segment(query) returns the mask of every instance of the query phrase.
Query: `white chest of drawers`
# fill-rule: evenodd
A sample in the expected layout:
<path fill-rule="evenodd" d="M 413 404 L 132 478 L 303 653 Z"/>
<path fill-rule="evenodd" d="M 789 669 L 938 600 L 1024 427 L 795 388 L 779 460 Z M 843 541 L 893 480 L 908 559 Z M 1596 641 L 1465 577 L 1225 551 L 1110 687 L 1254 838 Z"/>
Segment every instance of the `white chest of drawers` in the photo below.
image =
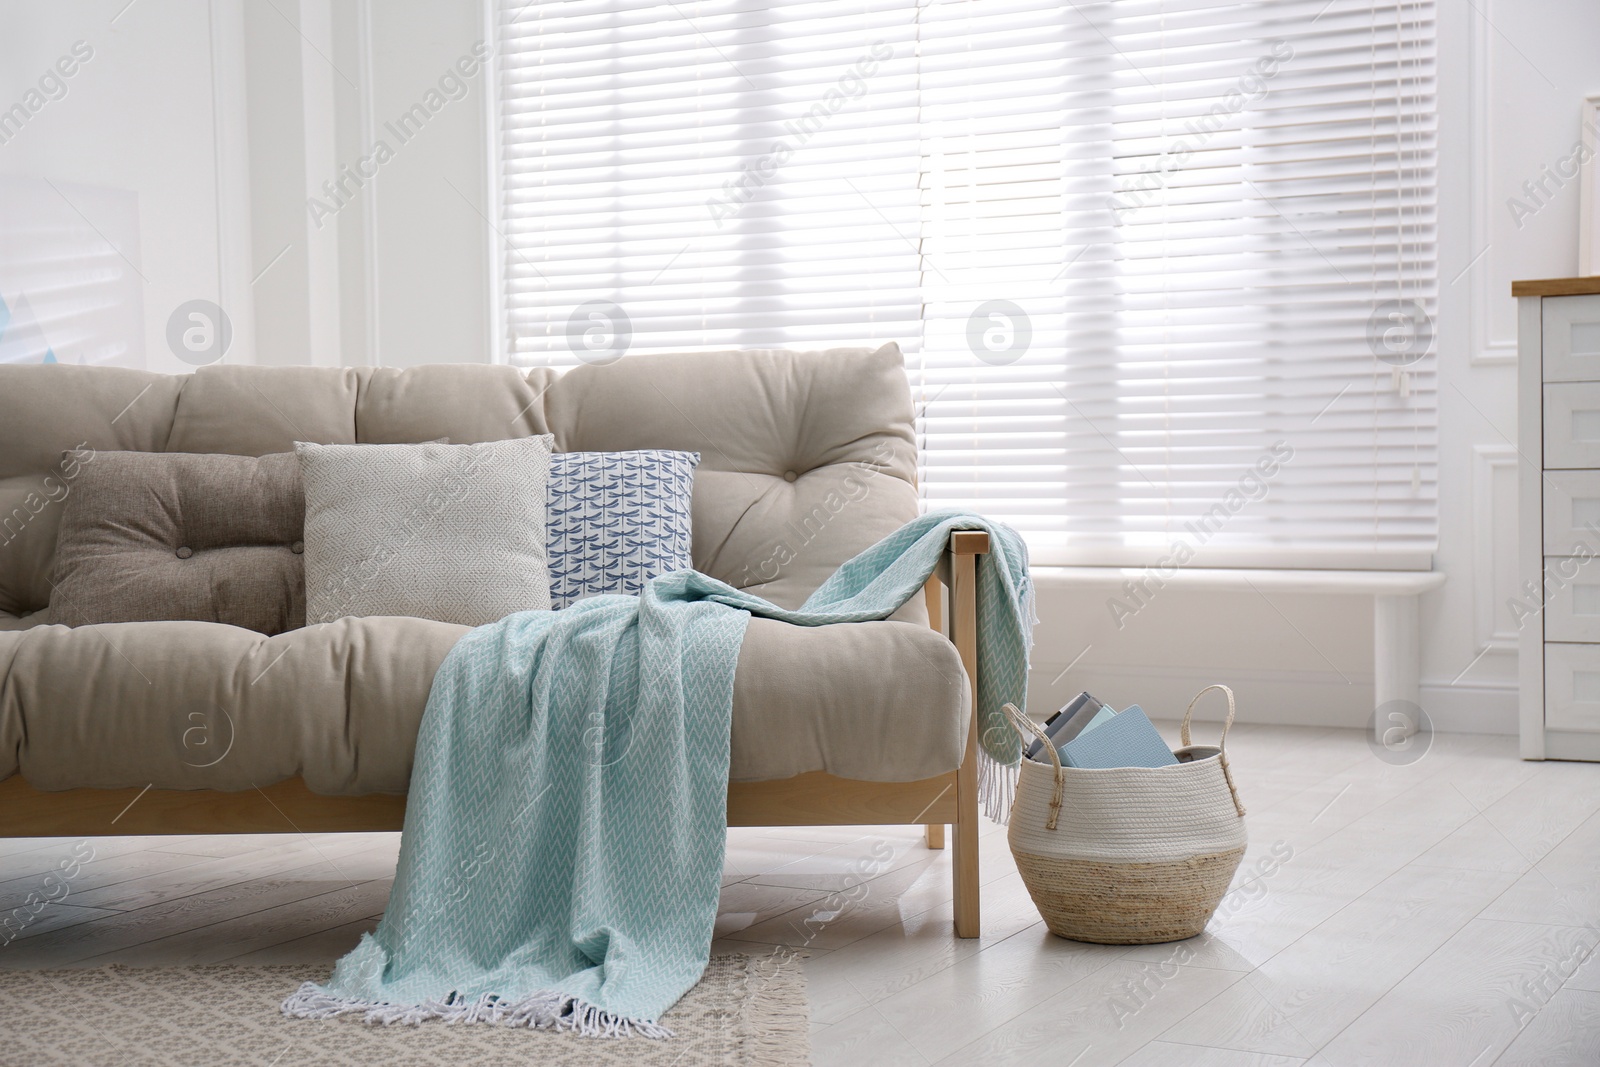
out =
<path fill-rule="evenodd" d="M 1519 599 L 1512 604 L 1521 626 L 1519 655 L 1521 752 L 1524 758 L 1600 760 L 1600 277 L 1515 283 L 1512 294 L 1518 297 Z"/>

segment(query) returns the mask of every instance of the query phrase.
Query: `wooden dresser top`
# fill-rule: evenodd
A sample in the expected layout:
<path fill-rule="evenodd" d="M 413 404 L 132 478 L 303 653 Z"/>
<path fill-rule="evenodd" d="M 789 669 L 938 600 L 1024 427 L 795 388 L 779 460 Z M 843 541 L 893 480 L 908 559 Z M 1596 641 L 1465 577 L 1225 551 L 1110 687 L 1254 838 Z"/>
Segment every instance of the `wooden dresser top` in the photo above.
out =
<path fill-rule="evenodd" d="M 1600 294 L 1600 276 L 1516 281 L 1512 282 L 1512 293 L 1513 297 L 1536 296 L 1558 296 Z"/>

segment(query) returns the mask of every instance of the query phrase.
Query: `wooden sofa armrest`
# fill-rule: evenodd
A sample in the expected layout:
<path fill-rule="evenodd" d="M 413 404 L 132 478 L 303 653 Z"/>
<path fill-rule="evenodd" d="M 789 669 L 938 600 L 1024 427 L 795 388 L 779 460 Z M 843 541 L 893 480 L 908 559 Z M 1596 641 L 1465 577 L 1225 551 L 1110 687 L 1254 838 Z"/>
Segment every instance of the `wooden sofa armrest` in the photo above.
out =
<path fill-rule="evenodd" d="M 930 616 L 937 617 L 935 609 L 942 591 L 937 585 L 953 589 L 954 585 L 953 570 L 953 561 L 962 557 L 972 560 L 989 552 L 989 535 L 983 531 L 960 531 L 951 531 L 949 544 L 936 567 L 935 573 L 929 584 L 929 606 Z"/>
<path fill-rule="evenodd" d="M 949 552 L 958 555 L 982 555 L 989 553 L 989 534 L 983 531 L 963 530 L 951 531 Z"/>

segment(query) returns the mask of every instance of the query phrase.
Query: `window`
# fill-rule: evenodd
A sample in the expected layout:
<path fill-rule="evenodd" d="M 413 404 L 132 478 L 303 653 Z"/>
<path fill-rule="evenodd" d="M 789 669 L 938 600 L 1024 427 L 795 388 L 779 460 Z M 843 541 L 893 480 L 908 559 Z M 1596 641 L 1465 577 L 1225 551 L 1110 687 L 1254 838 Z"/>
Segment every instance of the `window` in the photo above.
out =
<path fill-rule="evenodd" d="M 915 340 L 920 332 L 917 92 L 912 9 L 888 5 L 876 15 L 847 3 L 569 1 L 557 4 L 502 3 L 498 93 L 506 355 L 518 364 L 613 358 L 622 350 L 654 352 L 755 347 L 799 347 Z"/>
<path fill-rule="evenodd" d="M 505 359 L 530 365 L 709 347 L 800 347 L 897 340 L 906 352 L 919 405 L 923 492 L 929 506 L 966 506 L 1019 527 L 1041 563 L 1149 564 L 1182 554 L 1213 565 L 1426 567 L 1436 539 L 1436 388 L 1431 341 L 1436 292 L 1433 4 L 1364 0 L 1258 2 L 993 0 L 886 3 L 568 3 L 500 6 L 499 136 Z"/>

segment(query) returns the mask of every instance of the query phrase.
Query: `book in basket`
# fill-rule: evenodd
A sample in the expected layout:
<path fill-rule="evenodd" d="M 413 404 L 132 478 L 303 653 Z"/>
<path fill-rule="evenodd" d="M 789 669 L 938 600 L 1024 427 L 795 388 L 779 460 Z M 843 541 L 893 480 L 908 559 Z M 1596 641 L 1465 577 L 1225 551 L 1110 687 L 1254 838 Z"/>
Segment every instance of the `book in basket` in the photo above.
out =
<path fill-rule="evenodd" d="M 1058 749 L 1104 718 L 1112 715 L 1113 711 L 1086 692 L 1082 692 L 1046 720 L 1043 726 L 1044 738 L 1033 739 L 1026 749 L 1027 759 L 1045 760 L 1043 747 L 1047 742 Z"/>
<path fill-rule="evenodd" d="M 1120 713 L 1113 715 L 1085 730 L 1058 750 L 1061 761 L 1065 766 L 1080 768 L 1160 767 L 1179 763 L 1141 707 L 1134 705 Z"/>

